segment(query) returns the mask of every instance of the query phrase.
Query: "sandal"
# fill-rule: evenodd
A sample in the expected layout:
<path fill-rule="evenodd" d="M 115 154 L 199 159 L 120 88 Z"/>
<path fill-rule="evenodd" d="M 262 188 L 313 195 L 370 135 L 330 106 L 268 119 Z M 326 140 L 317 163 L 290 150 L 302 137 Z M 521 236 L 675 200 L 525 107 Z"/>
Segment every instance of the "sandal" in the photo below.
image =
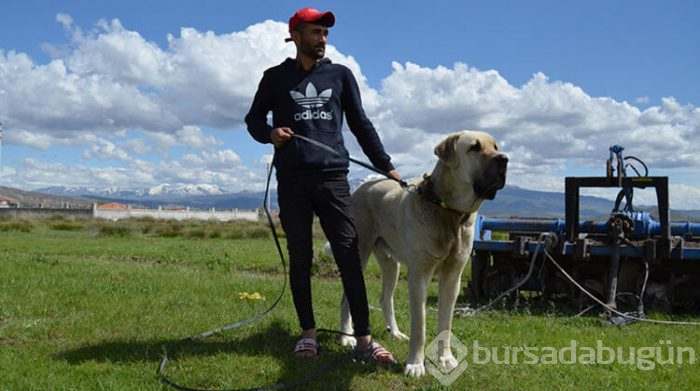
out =
<path fill-rule="evenodd" d="M 378 343 L 372 341 L 367 347 L 365 351 L 358 351 L 357 348 L 353 349 L 353 354 L 357 357 L 364 361 L 368 361 L 374 364 L 386 367 L 391 367 L 396 366 L 397 362 L 393 354 L 386 349 Z"/>
<path fill-rule="evenodd" d="M 304 359 L 307 358 L 315 358 L 318 353 L 318 346 L 316 340 L 309 338 L 301 338 L 296 344 L 293 353 L 296 358 Z M 299 354 L 305 352 L 312 352 L 312 356 L 304 356 Z"/>

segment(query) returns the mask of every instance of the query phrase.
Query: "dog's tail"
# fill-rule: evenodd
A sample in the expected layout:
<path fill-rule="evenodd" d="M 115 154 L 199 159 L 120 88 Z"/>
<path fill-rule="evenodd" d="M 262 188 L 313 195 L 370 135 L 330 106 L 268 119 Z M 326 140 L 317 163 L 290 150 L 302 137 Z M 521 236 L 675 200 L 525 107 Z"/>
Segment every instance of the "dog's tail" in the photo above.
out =
<path fill-rule="evenodd" d="M 331 246 L 329 242 L 327 242 L 324 244 L 323 253 L 332 258 L 333 258 L 333 254 Z"/>
<path fill-rule="evenodd" d="M 393 253 L 391 249 L 387 243 L 380 237 L 375 244 L 373 251 L 376 257 L 384 257 L 389 259 L 393 258 Z M 330 243 L 326 242 L 322 250 L 324 254 L 331 258 L 334 257 L 332 249 Z"/>

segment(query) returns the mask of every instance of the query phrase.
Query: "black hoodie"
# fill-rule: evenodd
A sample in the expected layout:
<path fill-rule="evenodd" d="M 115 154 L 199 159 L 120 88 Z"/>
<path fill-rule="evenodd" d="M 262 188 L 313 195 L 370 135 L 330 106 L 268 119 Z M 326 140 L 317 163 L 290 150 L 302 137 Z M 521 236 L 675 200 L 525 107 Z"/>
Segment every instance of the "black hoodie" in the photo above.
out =
<path fill-rule="evenodd" d="M 249 133 L 260 143 L 270 143 L 270 132 L 273 127 L 289 127 L 297 134 L 303 135 L 321 142 L 336 150 L 341 156 L 337 156 L 300 139 L 293 138 L 281 148 L 276 147 L 273 162 L 279 177 L 313 171 L 326 171 L 347 170 L 349 165 L 348 154 L 343 142 L 342 127 L 344 113 L 350 129 L 357 139 L 364 152 L 376 168 L 387 172 L 394 169 L 389 156 L 385 151 L 375 129 L 363 110 L 358 85 L 351 71 L 345 66 L 331 63 L 329 59 L 323 59 L 308 73 L 294 60 L 289 58 L 282 63 L 265 71 L 250 109 L 245 119 Z M 272 111 L 272 126 L 268 125 L 267 114 Z"/>

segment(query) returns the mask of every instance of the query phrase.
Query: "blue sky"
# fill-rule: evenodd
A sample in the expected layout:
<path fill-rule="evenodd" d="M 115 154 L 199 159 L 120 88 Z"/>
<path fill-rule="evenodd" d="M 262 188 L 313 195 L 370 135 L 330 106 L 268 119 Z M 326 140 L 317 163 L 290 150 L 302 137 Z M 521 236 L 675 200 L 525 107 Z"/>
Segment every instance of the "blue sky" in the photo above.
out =
<path fill-rule="evenodd" d="M 322 2 L 270 1 L 247 2 L 225 1 L 25 1 L 4 5 L 0 20 L 0 117 L 4 125 L 0 185 L 32 189 L 56 185 L 134 188 L 170 184 L 207 183 L 232 191 L 261 188 L 265 160 L 272 150 L 249 139 L 241 121 L 263 70 L 294 54 L 292 47 L 283 43 L 287 18 L 299 7 L 310 6 L 336 13 L 337 22 L 330 35 L 328 57 L 349 66 L 360 81 L 366 108 L 402 174 L 413 177 L 430 170 L 434 162 L 432 146 L 448 133 L 461 129 L 479 129 L 493 133 L 512 158 L 510 185 L 561 192 L 565 175 L 602 175 L 608 145 L 619 143 L 651 165 L 652 175 L 670 175 L 673 207 L 700 209 L 700 141 L 700 80 L 696 69 L 700 69 L 700 6 L 694 1 L 447 1 L 398 3 L 386 1 Z M 362 156 L 349 139 L 353 155 Z"/>

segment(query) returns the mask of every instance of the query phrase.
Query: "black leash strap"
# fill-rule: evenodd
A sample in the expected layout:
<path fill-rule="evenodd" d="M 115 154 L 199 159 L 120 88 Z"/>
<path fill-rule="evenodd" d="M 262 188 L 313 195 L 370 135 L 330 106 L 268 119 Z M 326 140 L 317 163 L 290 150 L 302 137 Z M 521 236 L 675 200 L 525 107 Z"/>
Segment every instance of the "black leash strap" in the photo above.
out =
<path fill-rule="evenodd" d="M 276 230 L 271 216 L 269 204 L 270 183 L 273 166 L 270 166 L 267 178 L 266 190 L 263 205 L 267 218 L 281 261 L 284 273 L 284 283 L 280 291 L 278 296 L 271 306 L 251 318 L 218 328 L 200 333 L 168 344 L 164 349 L 163 357 L 160 362 L 156 373 L 163 383 L 175 389 L 182 391 L 252 391 L 280 389 L 286 389 L 300 386 L 316 379 L 331 369 L 352 356 L 352 351 L 344 354 L 301 379 L 286 383 L 279 383 L 244 389 L 213 389 L 195 388 L 182 385 L 167 377 L 164 373 L 171 356 L 174 359 L 173 351 L 177 348 L 192 342 L 199 340 L 233 329 L 242 327 L 255 321 L 263 317 L 272 311 L 279 303 L 287 287 L 287 280 L 286 263 Z M 339 334 L 345 334 L 340 332 L 331 330 L 319 329 L 318 332 L 327 332 Z"/>
<path fill-rule="evenodd" d="M 391 176 L 386 172 L 375 167 L 365 162 L 356 159 L 348 155 L 348 160 L 367 169 L 384 176 L 392 180 L 396 181 L 400 184 L 402 188 L 408 188 L 409 186 L 404 180 L 400 180 L 395 178 Z M 323 143 L 305 136 L 297 134 L 293 137 L 303 140 L 337 156 L 344 157 L 340 153 L 329 146 Z"/>

